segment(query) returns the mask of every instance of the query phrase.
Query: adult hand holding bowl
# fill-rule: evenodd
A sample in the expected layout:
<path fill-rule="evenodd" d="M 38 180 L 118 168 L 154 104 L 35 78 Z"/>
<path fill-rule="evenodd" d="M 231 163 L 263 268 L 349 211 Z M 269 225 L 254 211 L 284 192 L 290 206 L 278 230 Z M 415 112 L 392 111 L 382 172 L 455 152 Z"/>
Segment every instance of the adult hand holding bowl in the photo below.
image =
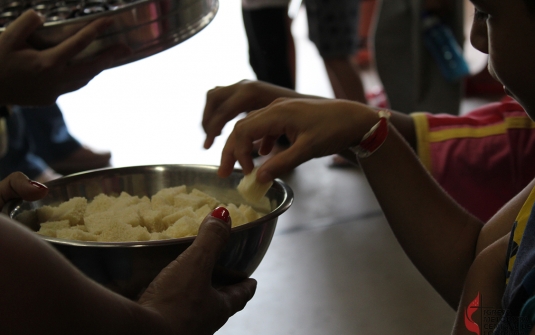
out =
<path fill-rule="evenodd" d="M 167 320 L 173 320 L 172 325 L 176 334 L 183 334 L 184 325 L 190 324 L 187 334 L 212 334 L 222 326 L 231 315 L 244 308 L 247 301 L 253 297 L 256 289 L 256 280 L 247 278 L 236 284 L 214 288 L 211 281 L 213 269 L 230 236 L 230 222 L 229 211 L 219 206 L 205 219 L 193 244 L 173 262 L 164 268 L 143 294 L 138 302 L 143 306 L 153 309 Z M 192 314 L 201 322 L 193 323 L 189 320 Z M 201 321 L 205 318 L 212 321 L 207 324 Z"/>
<path fill-rule="evenodd" d="M 161 271 L 137 303 L 115 294 L 82 275 L 49 245 L 34 234 L 7 217 L 0 215 L 0 254 L 6 256 L 0 259 L 0 268 L 5 275 L 0 276 L 0 286 L 9 288 L 0 295 L 0 327 L 3 333 L 24 334 L 50 333 L 55 334 L 100 334 L 104 333 L 123 334 L 213 334 L 236 312 L 242 309 L 255 293 L 256 282 L 250 278 L 236 284 L 216 289 L 211 285 L 212 269 L 230 235 L 230 219 L 225 209 L 217 208 L 203 221 L 197 237 L 189 249 Z M 29 180 L 19 173 L 11 175 L 0 183 L 0 198 L 7 200 L 14 197 L 32 199 L 46 193 L 46 187 Z"/>
<path fill-rule="evenodd" d="M 224 203 L 243 203 L 243 199 L 236 189 L 243 176 L 242 171 L 236 170 L 227 178 L 218 178 L 216 166 L 193 165 L 156 165 L 133 167 L 104 169 L 71 175 L 50 182 L 46 184 L 49 189 L 48 195 L 39 201 L 26 202 L 22 201 L 12 202 L 4 207 L 4 213 L 17 220 L 20 214 L 47 205 L 56 205 L 78 196 L 91 199 L 100 194 L 119 194 L 123 191 L 136 196 L 151 196 L 164 188 L 185 185 L 189 188 L 195 188 L 212 195 Z M 41 238 L 50 243 L 86 275 L 121 295 L 134 299 L 138 298 L 140 294 L 158 274 L 165 267 L 192 244 L 196 237 L 189 237 L 161 240 L 126 242 L 100 242 L 78 241 L 43 236 Z M 213 273 L 213 282 L 218 285 L 238 282 L 250 276 L 260 263 L 268 248 L 275 230 L 278 217 L 289 208 L 293 200 L 293 192 L 285 183 L 276 179 L 266 195 L 271 204 L 271 211 L 261 218 L 232 229 L 230 239 L 215 266 Z M 23 223 L 35 232 L 39 229 L 39 222 L 31 219 Z"/>

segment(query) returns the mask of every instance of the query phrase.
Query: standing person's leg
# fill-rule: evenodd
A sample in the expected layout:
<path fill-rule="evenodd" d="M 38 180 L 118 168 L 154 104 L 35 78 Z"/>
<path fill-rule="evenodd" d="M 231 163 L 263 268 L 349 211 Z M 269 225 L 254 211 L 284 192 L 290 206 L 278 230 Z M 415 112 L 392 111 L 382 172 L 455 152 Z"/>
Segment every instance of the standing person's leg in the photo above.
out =
<path fill-rule="evenodd" d="M 358 64 L 353 59 L 355 53 L 358 49 L 359 43 L 358 30 L 359 0 L 305 0 L 306 5 L 310 39 L 314 42 L 324 62 L 333 91 L 336 98 L 358 101 L 366 104 L 365 92 Z"/>
<path fill-rule="evenodd" d="M 352 61 L 351 57 L 346 57 L 323 58 L 327 72 L 334 94 L 337 99 L 343 99 L 356 101 L 364 103 L 367 103 L 364 86 L 360 76 L 360 69 L 358 65 Z"/>
<path fill-rule="evenodd" d="M 291 89 L 295 89 L 295 78 L 296 74 L 295 55 L 295 47 L 293 37 L 291 31 L 291 20 L 288 16 L 288 5 L 291 0 L 280 0 L 272 2 L 273 6 L 267 7 L 247 7 L 247 1 L 242 1 L 242 12 L 244 25 L 248 41 L 249 49 L 250 64 L 258 80 L 266 82 Z M 280 148 L 284 148 L 289 147 L 290 143 L 286 136 L 282 136 L 276 141 Z"/>
<path fill-rule="evenodd" d="M 434 113 L 441 113 L 458 114 L 462 95 L 462 81 L 448 82 L 441 73 L 438 66 L 424 46 L 422 38 L 422 0 L 386 0 L 380 2 L 378 10 L 378 19 L 375 32 L 374 41 L 375 48 L 374 53 L 377 70 L 392 109 L 407 113 L 418 111 L 428 111 Z M 447 22 L 453 30 L 458 40 L 462 41 L 463 33 L 462 0 L 455 0 L 454 12 L 448 18 Z"/>
<path fill-rule="evenodd" d="M 377 23 L 374 35 L 374 54 L 377 71 L 386 94 L 391 108 L 397 111 L 408 113 L 415 111 L 416 99 L 415 87 L 416 83 L 415 64 L 418 60 L 414 58 L 413 52 L 415 48 L 414 41 L 412 37 L 415 23 L 413 20 L 413 7 L 410 6 L 411 0 L 380 0 L 378 4 Z"/>
<path fill-rule="evenodd" d="M 323 60 L 335 98 L 350 100 L 367 103 L 364 86 L 361 76 L 359 66 L 353 58 L 359 46 L 358 25 L 360 0 L 305 0 L 309 31 L 309 38 L 316 46 Z M 350 167 L 355 165 L 339 155 L 334 155 L 331 167 Z"/>
<path fill-rule="evenodd" d="M 292 89 L 295 89 L 295 51 L 290 28 L 291 23 L 287 13 L 289 6 L 285 6 L 258 8 L 254 9 L 244 8 L 242 10 L 243 20 L 249 47 L 249 60 L 258 80 L 268 82 L 280 86 Z"/>
<path fill-rule="evenodd" d="M 66 125 L 61 111 L 58 105 L 54 105 L 42 107 L 24 107 L 16 106 L 13 108 L 18 108 L 26 126 L 26 132 L 31 148 L 31 152 L 40 157 L 54 170 L 62 174 L 68 174 L 88 170 L 106 167 L 110 164 L 111 152 L 106 152 L 98 153 L 89 149 L 84 146 L 70 134 Z"/>
<path fill-rule="evenodd" d="M 372 24 L 374 20 L 377 0 L 360 0 L 358 29 L 359 43 L 358 50 L 354 57 L 354 58 L 357 63 L 362 68 L 371 66 L 372 54 L 371 56 L 369 41 L 370 43 L 370 33 L 372 30 Z"/>

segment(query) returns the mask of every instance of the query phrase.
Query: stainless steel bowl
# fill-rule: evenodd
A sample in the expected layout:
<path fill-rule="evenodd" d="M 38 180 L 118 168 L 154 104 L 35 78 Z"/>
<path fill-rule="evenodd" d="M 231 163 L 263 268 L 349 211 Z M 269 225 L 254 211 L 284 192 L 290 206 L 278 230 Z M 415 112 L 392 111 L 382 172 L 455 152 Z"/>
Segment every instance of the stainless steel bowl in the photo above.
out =
<path fill-rule="evenodd" d="M 184 185 L 197 188 L 208 193 L 225 203 L 231 202 L 237 204 L 244 202 L 235 189 L 243 176 L 241 170 L 235 170 L 229 178 L 221 178 L 216 175 L 217 167 L 201 165 L 156 165 L 133 167 L 104 169 L 75 174 L 46 183 L 50 192 L 45 198 L 35 202 L 13 201 L 4 206 L 3 212 L 16 220 L 21 213 L 35 209 L 45 205 L 56 205 L 73 197 L 82 196 L 91 199 L 100 193 L 111 194 L 118 194 L 123 191 L 139 196 L 151 196 L 163 188 Z M 160 271 L 188 247 L 195 237 L 155 241 L 131 242 L 87 242 L 41 237 L 55 247 L 77 267 L 88 276 L 114 291 L 134 300 Z M 282 180 L 276 180 L 266 195 L 272 203 L 272 210 L 265 217 L 232 229 L 231 238 L 215 268 L 213 280 L 216 284 L 236 282 L 251 275 L 265 255 L 275 230 L 278 217 L 290 207 L 293 201 L 293 191 Z M 28 219 L 24 219 L 22 223 L 35 231 L 40 227 L 34 217 Z"/>
<path fill-rule="evenodd" d="M 45 49 L 58 44 L 95 19 L 110 16 L 114 18 L 114 24 L 108 29 L 74 59 L 81 61 L 90 60 L 98 53 L 110 46 L 120 43 L 127 45 L 133 51 L 130 55 L 117 61 L 113 66 L 122 65 L 158 53 L 182 42 L 197 33 L 209 24 L 216 15 L 219 5 L 218 0 L 139 0 L 111 10 L 80 17 L 60 20 L 53 22 L 47 22 L 30 37 L 29 43 L 36 48 Z M 0 28 L 0 34 L 6 29 Z"/>

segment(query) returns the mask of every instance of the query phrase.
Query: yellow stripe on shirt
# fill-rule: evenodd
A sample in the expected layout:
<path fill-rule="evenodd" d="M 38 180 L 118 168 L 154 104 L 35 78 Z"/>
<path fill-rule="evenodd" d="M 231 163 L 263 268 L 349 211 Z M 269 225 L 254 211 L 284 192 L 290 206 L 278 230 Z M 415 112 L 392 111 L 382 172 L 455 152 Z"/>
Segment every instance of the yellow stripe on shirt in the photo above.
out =
<path fill-rule="evenodd" d="M 523 235 L 535 201 L 535 186 L 531 191 L 529 195 L 518 214 L 515 221 L 516 225 L 514 230 L 513 235 L 512 243 L 516 243 L 519 247 L 520 246 Z M 511 272 L 513 268 L 516 258 L 516 254 L 509 257 L 508 264 L 508 271 Z M 508 283 L 508 277 L 505 282 Z"/>
<path fill-rule="evenodd" d="M 421 162 L 427 170 L 427 171 L 431 171 L 432 163 L 430 150 L 429 129 L 428 121 L 425 113 L 421 112 L 409 114 L 413 120 L 415 126 L 415 130 L 417 139 L 417 153 L 419 158 Z"/>
<path fill-rule="evenodd" d="M 507 117 L 503 122 L 492 125 L 480 127 L 464 127 L 434 131 L 429 134 L 429 142 L 438 142 L 458 138 L 480 138 L 495 135 L 505 134 L 508 129 L 531 129 L 535 128 L 535 123 L 527 117 Z"/>

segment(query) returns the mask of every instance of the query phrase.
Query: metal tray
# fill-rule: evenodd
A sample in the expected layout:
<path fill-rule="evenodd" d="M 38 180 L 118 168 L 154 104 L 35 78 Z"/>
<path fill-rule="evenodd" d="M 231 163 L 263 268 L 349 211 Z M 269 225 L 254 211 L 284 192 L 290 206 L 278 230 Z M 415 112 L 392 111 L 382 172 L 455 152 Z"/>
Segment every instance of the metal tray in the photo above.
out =
<path fill-rule="evenodd" d="M 219 5 L 218 0 L 139 0 L 132 3 L 127 4 L 99 13 L 47 22 L 32 34 L 28 41 L 32 46 L 38 49 L 45 49 L 57 45 L 90 22 L 101 17 L 110 16 L 114 17 L 114 24 L 80 53 L 76 56 L 75 60 L 80 61 L 90 60 L 101 51 L 110 46 L 119 43 L 127 45 L 133 51 L 130 55 L 117 61 L 112 67 L 121 65 L 144 58 L 165 50 L 182 42 L 199 32 L 211 22 L 217 12 Z M 6 29 L 0 28 L 0 34 Z"/>

